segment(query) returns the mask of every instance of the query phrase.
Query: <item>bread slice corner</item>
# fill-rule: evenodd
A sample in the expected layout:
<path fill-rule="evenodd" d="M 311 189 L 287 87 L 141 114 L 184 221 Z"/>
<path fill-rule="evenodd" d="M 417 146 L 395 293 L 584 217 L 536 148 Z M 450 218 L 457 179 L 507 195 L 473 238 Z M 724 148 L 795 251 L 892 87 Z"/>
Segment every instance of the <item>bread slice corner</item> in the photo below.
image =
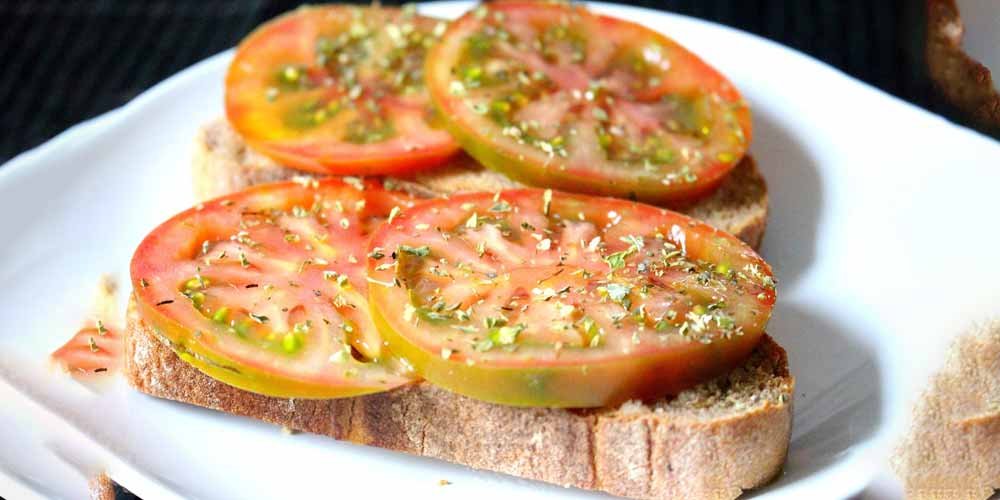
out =
<path fill-rule="evenodd" d="M 284 180 L 308 173 L 281 166 L 267 157 L 256 152 L 235 132 L 223 117 L 204 124 L 196 136 L 193 163 L 194 190 L 197 199 L 204 200 L 238 191 L 256 184 Z M 760 246 L 766 227 L 769 205 L 767 186 L 752 157 L 746 156 L 734 169 L 715 192 L 680 211 L 734 235 L 756 249 Z M 400 179 L 425 188 L 428 195 L 453 193 L 465 191 L 495 191 L 523 186 L 497 172 L 483 168 L 464 154 L 447 166 L 426 171 Z"/>
<path fill-rule="evenodd" d="M 633 498 L 736 498 L 745 490 L 756 488 L 777 477 L 785 460 L 791 432 L 794 379 L 789 373 L 785 351 L 767 335 L 742 367 L 674 397 L 649 403 L 629 402 L 613 409 L 583 410 L 508 407 L 470 399 L 422 382 L 380 394 L 344 399 L 316 400 L 275 398 L 244 391 L 212 379 L 184 361 L 131 310 L 125 337 L 125 374 L 129 383 L 142 393 L 260 420 L 293 429 L 535 480 Z"/>

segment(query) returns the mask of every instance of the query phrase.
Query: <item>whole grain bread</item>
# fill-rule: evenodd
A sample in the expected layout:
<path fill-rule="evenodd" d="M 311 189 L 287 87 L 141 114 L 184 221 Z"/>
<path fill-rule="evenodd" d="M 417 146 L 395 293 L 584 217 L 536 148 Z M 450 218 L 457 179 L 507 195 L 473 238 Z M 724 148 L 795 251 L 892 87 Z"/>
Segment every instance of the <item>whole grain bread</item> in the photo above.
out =
<path fill-rule="evenodd" d="M 939 91 L 955 106 L 970 117 L 986 131 L 1000 137 L 1000 95 L 993 83 L 993 76 L 988 68 L 968 55 L 963 48 L 962 42 L 965 32 L 965 27 L 955 0 L 927 0 L 927 38 L 925 50 L 928 72 Z"/>
<path fill-rule="evenodd" d="M 958 338 L 949 349 L 943 368 L 932 377 L 930 384 L 915 406 L 910 430 L 898 448 L 892 465 L 904 483 L 908 499 L 987 499 L 1000 487 L 1000 380 L 1000 319 L 980 326 Z"/>
<path fill-rule="evenodd" d="M 203 126 L 196 137 L 193 167 L 195 195 L 200 201 L 238 191 L 255 184 L 284 180 L 307 173 L 281 166 L 250 148 L 223 117 Z M 758 248 L 765 232 L 769 202 L 766 184 L 752 157 L 747 156 L 734 169 L 713 194 L 679 210 L 736 236 L 753 247 Z M 454 193 L 465 191 L 496 191 L 522 185 L 496 172 L 485 169 L 469 157 L 462 155 L 449 165 L 405 178 L 397 179 L 417 188 L 424 188 L 429 195 Z"/>
<path fill-rule="evenodd" d="M 337 400 L 282 399 L 255 394 L 216 381 L 180 359 L 163 339 L 130 310 L 126 336 L 125 374 L 130 384 L 146 394 L 258 419 L 287 428 L 457 463 L 462 465 L 572 487 L 602 491 L 634 499 L 695 498 L 732 499 L 775 478 L 786 458 L 792 422 L 793 377 L 789 373 L 785 351 L 766 335 L 746 364 L 726 375 L 675 396 L 648 403 L 628 402 L 619 407 L 593 411 L 510 407 L 473 400 L 423 382 L 380 394 Z"/>

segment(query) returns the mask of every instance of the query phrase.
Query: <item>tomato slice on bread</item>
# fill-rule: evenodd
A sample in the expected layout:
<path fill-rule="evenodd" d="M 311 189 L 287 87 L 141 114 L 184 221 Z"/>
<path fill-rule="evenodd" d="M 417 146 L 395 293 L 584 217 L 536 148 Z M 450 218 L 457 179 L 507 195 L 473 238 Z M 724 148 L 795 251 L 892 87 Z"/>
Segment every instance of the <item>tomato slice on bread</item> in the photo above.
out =
<path fill-rule="evenodd" d="M 750 112 L 739 93 L 724 76 L 676 42 L 657 32 L 631 22 L 592 13 L 580 5 L 540 2 L 510 1 L 484 4 L 455 21 L 428 54 L 426 76 L 429 91 L 449 129 L 469 153 L 486 166 L 532 185 L 679 205 L 711 192 L 744 155 L 751 137 Z"/>
<path fill-rule="evenodd" d="M 648 399 L 676 393 L 743 363 L 762 336 L 776 297 L 771 269 L 751 248 L 734 237 L 681 214 L 625 200 L 529 189 L 461 195 L 417 204 L 378 229 L 372 237 L 368 260 L 370 303 L 373 317 L 392 352 L 407 359 L 421 376 L 435 384 L 466 396 L 509 405 L 555 407 L 600 407 L 635 398 Z"/>
<path fill-rule="evenodd" d="M 431 126 L 431 108 L 423 81 L 424 54 L 444 29 L 445 22 L 417 15 L 412 8 L 329 6 L 303 7 L 262 25 L 241 43 L 226 77 L 226 113 L 231 124 L 251 146 L 284 165 L 321 173 L 348 174 L 398 173 L 440 164 L 458 151 L 458 146 L 446 131 Z"/>
<path fill-rule="evenodd" d="M 412 203 L 409 195 L 383 189 L 378 182 L 344 182 L 333 178 L 263 185 L 204 203 L 174 216 L 150 233 L 137 248 L 130 267 L 136 306 L 141 318 L 169 343 L 182 358 L 213 377 L 240 388 L 271 396 L 320 398 L 345 397 L 390 389 L 413 380 L 390 363 L 368 311 L 365 254 L 369 233 L 394 210 Z"/>

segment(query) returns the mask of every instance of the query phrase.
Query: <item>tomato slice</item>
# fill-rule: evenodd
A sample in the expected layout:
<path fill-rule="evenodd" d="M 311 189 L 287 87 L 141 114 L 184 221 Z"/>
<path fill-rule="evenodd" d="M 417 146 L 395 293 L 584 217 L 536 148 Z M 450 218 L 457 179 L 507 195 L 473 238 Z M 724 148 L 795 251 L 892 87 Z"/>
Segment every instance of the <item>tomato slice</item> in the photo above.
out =
<path fill-rule="evenodd" d="M 465 149 L 484 165 L 529 184 L 676 205 L 710 193 L 745 154 L 751 137 L 750 111 L 740 95 L 725 77 L 669 37 L 633 23 L 592 13 L 582 7 L 555 3 L 510 1 L 482 5 L 453 23 L 427 57 L 427 83 L 432 98 L 449 128 Z"/>
<path fill-rule="evenodd" d="M 153 327 L 185 360 L 214 377 L 242 389 L 273 396 L 326 398 L 351 396 L 390 389 L 413 380 L 389 364 L 378 333 L 368 314 L 365 254 L 369 233 L 391 213 L 412 203 L 408 195 L 383 189 L 379 183 L 327 179 L 262 185 L 205 203 L 175 216 L 154 230 L 139 246 L 130 265 L 136 306 L 141 318 Z"/>
<path fill-rule="evenodd" d="M 439 164 L 458 152 L 458 145 L 447 132 L 430 125 L 432 111 L 423 81 L 424 53 L 445 29 L 445 22 L 415 14 L 412 8 L 401 9 L 380 7 L 318 6 L 301 8 L 262 25 L 242 42 L 226 76 L 226 114 L 233 127 L 256 149 L 285 165 L 321 173 L 366 174 L 403 172 Z"/>
<path fill-rule="evenodd" d="M 74 377 L 86 379 L 115 371 L 120 364 L 122 346 L 121 337 L 116 329 L 112 329 L 102 324 L 95 326 L 87 326 L 79 329 L 69 341 L 51 354 L 51 359 L 65 371 Z"/>
<path fill-rule="evenodd" d="M 50 357 L 53 362 L 78 380 L 88 380 L 115 372 L 121 366 L 123 345 L 117 318 L 117 303 L 115 297 L 115 285 L 108 276 L 102 276 L 97 291 L 95 302 L 91 316 L 81 328 L 63 345 L 52 353 Z"/>
<path fill-rule="evenodd" d="M 417 204 L 374 232 L 368 265 L 372 314 L 392 352 L 407 359 L 426 380 L 469 397 L 510 405 L 556 407 L 595 407 L 615 404 L 631 398 L 649 399 L 678 392 L 741 364 L 762 336 L 776 297 L 771 269 L 751 248 L 734 237 L 681 214 L 629 201 L 535 190 L 512 190 L 494 194 L 476 193 Z"/>

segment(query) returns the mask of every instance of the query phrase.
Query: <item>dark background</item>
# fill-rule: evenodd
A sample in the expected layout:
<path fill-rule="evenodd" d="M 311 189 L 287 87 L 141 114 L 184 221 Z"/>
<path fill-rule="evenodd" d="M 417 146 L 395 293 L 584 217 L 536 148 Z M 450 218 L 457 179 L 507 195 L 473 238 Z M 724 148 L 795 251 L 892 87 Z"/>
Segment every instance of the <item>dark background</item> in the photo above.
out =
<path fill-rule="evenodd" d="M 76 123 L 122 105 L 152 85 L 198 61 L 234 45 L 256 25 L 300 4 L 294 1 L 260 0 L 24 0 L 0 0 L 0 124 L 0 162 L 36 145 Z M 923 56 L 925 0 L 661 0 L 625 2 L 707 19 L 767 37 L 807 53 L 881 89 L 957 121 L 963 122 L 937 95 L 927 77 Z"/>

